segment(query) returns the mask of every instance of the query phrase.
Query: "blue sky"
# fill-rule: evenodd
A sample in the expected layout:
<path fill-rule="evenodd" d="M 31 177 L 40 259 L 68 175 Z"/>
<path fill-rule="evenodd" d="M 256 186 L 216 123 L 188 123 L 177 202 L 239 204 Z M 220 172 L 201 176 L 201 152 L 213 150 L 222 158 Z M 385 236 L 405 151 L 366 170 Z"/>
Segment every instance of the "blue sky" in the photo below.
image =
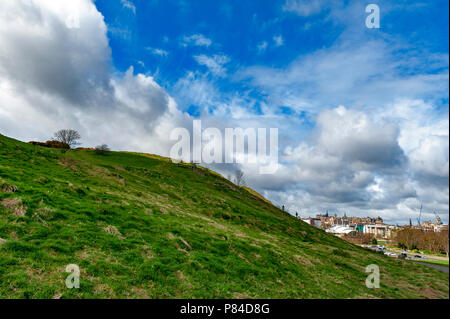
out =
<path fill-rule="evenodd" d="M 417 65 L 398 70 L 407 74 L 414 74 L 430 67 L 426 63 L 426 54 L 448 54 L 448 1 L 419 2 L 409 1 L 378 1 L 381 11 L 381 29 L 364 29 L 364 22 L 367 15 L 364 10 L 367 1 L 345 1 L 331 8 L 326 6 L 321 10 L 314 11 L 306 17 L 288 10 L 287 1 L 144 1 L 96 0 L 96 6 L 104 16 L 109 29 L 109 36 L 114 68 L 123 72 L 133 65 L 136 71 L 150 74 L 170 92 L 177 81 L 189 71 L 205 72 L 206 67 L 198 64 L 193 56 L 202 54 L 227 56 L 230 60 L 226 65 L 229 75 L 215 79 L 215 85 L 222 91 L 251 90 L 245 81 L 237 81 L 233 77 L 233 73 L 249 66 L 266 66 L 274 68 L 283 68 L 302 56 L 331 47 L 340 41 L 352 46 L 369 41 L 376 40 L 384 41 L 390 45 L 405 45 L 395 53 L 399 60 L 403 56 L 417 55 L 424 60 Z M 182 46 L 184 36 L 200 35 L 209 40 L 211 44 Z M 347 37 L 345 32 L 353 32 L 358 29 L 352 36 Z M 262 95 L 257 92 L 251 92 L 257 96 Z M 331 12 L 341 10 L 338 14 Z M 159 54 L 151 50 L 158 50 Z"/>
<path fill-rule="evenodd" d="M 449 74 L 449 1 L 366 1 L 284 0 L 274 1 L 90 0 L 21 2 L 13 0 L 1 0 L 0 5 L 0 41 L 2 48 L 0 59 L 0 133 L 24 140 L 47 140 L 52 132 L 64 126 L 80 130 L 85 147 L 106 143 L 116 150 L 142 151 L 167 156 L 174 142 L 168 138 L 175 127 L 191 128 L 193 119 L 201 119 L 205 127 L 279 128 L 279 171 L 273 176 L 259 175 L 252 166 L 215 164 L 210 167 L 226 176 L 238 169 L 243 169 L 248 184 L 278 205 L 285 205 L 289 212 L 307 216 L 328 210 L 339 214 L 381 216 L 391 222 L 407 222 L 423 203 L 425 218 L 434 218 L 434 209 L 448 222 L 449 134 Z M 380 7 L 381 28 L 366 29 L 366 5 L 376 3 Z M 78 20 L 76 27 L 67 25 L 67 18 L 75 16 Z"/>

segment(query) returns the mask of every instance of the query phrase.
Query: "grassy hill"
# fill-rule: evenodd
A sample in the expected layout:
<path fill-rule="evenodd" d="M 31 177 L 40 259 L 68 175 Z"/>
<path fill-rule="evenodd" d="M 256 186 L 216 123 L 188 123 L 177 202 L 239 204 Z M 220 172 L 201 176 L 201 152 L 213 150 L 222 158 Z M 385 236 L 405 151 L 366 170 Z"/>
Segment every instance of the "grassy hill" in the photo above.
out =
<path fill-rule="evenodd" d="M 449 298 L 448 275 L 418 264 L 397 260 L 357 247 L 306 224 L 275 207 L 252 191 L 238 187 L 215 173 L 203 168 L 194 169 L 188 164 L 173 164 L 168 159 L 146 154 L 116 152 L 100 155 L 88 150 L 72 150 L 67 152 L 30 145 L 0 135 L 0 298 L 51 298 L 56 295 L 66 298 L 343 298 Z M 68 290 L 65 285 L 65 266 L 76 263 L 81 269 L 81 288 Z M 378 264 L 381 272 L 381 289 L 368 289 L 365 285 L 365 267 L 370 264 Z"/>

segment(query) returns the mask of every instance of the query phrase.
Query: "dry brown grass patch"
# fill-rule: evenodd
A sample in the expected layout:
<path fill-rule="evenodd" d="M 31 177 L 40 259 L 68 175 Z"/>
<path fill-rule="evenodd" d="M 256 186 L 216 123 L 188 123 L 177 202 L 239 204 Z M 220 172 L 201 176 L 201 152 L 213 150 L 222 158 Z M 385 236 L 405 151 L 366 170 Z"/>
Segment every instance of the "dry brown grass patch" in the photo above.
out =
<path fill-rule="evenodd" d="M 26 215 L 27 209 L 22 203 L 22 200 L 19 198 L 6 198 L 1 201 L 0 204 L 8 210 L 12 211 L 15 216 L 22 217 Z"/>
<path fill-rule="evenodd" d="M 304 257 L 299 255 L 294 255 L 293 257 L 299 262 L 302 264 L 312 266 L 313 264 L 312 265 L 311 261 Z"/>
<path fill-rule="evenodd" d="M 110 225 L 108 226 L 103 228 L 103 230 L 107 232 L 107 233 L 120 239 L 123 239 L 123 236 L 117 228 L 117 227 Z"/>

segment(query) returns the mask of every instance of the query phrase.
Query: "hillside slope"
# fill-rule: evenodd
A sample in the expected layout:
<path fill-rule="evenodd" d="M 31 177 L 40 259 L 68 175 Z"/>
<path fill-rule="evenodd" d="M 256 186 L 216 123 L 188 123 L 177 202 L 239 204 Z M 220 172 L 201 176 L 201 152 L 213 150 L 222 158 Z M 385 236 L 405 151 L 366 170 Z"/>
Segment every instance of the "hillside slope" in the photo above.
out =
<path fill-rule="evenodd" d="M 87 150 L 73 150 L 66 152 L 26 144 L 0 135 L 0 298 L 51 298 L 56 295 L 66 298 L 283 298 L 449 298 L 448 275 L 427 267 L 394 259 L 357 247 L 305 224 L 243 188 L 239 188 L 217 174 L 202 168 L 193 169 L 189 164 L 177 165 L 157 156 L 133 153 L 115 152 L 99 155 Z M 81 269 L 81 288 L 68 290 L 65 285 L 65 266 L 76 263 Z M 381 271 L 381 289 L 367 289 L 365 267 L 370 264 L 378 264 Z"/>

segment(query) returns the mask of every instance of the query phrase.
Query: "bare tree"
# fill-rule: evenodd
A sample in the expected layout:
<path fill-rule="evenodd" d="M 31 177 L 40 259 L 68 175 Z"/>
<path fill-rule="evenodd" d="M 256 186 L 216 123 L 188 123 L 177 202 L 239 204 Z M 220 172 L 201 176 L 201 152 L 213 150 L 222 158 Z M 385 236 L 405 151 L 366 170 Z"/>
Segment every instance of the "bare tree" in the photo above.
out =
<path fill-rule="evenodd" d="M 439 242 L 439 249 L 441 252 L 445 252 L 446 255 L 449 256 L 449 232 L 448 230 L 444 230 L 440 232 L 438 234 Z"/>
<path fill-rule="evenodd" d="M 105 153 L 110 151 L 110 149 L 107 144 L 103 144 L 95 147 L 95 151 L 97 154 L 101 154 L 101 155 L 105 154 Z"/>
<path fill-rule="evenodd" d="M 396 233 L 394 241 L 397 245 L 399 247 L 410 249 L 423 249 L 428 250 L 435 253 L 444 253 L 448 254 L 449 244 L 448 229 L 440 232 L 430 231 L 423 231 L 418 229 L 410 228 L 404 228 Z"/>
<path fill-rule="evenodd" d="M 237 170 L 235 173 L 235 184 L 238 186 L 243 186 L 245 185 L 244 174 L 242 170 Z"/>
<path fill-rule="evenodd" d="M 59 141 L 60 142 L 68 144 L 71 147 L 80 144 L 78 141 L 81 137 L 79 133 L 77 131 L 69 129 L 64 129 L 56 132 L 54 135 L 55 140 Z"/>

